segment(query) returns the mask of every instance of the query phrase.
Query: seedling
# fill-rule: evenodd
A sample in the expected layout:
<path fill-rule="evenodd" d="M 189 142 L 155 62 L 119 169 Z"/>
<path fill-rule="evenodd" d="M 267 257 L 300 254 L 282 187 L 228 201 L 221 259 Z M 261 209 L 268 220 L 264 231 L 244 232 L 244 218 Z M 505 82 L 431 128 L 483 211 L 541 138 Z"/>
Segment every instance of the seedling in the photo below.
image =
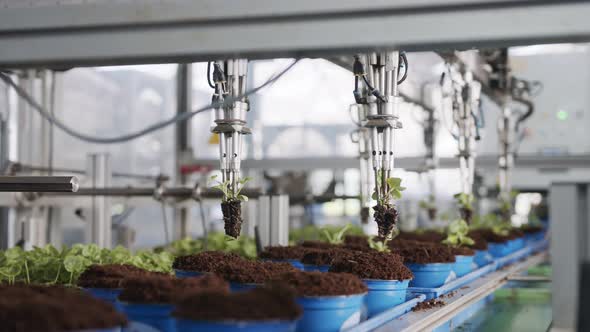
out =
<path fill-rule="evenodd" d="M 213 186 L 211 186 L 212 189 L 216 189 L 222 192 L 223 196 L 222 201 L 224 202 L 237 201 L 248 201 L 248 197 L 244 195 L 240 194 L 246 183 L 253 179 L 250 177 L 246 177 L 238 180 L 237 184 L 237 188 L 233 189 L 229 180 L 223 182 L 215 181 L 217 179 L 217 175 L 215 175 L 210 178 L 210 180 L 214 181 Z"/>
<path fill-rule="evenodd" d="M 472 203 L 473 205 L 474 200 L 474 196 L 470 194 L 464 193 L 459 193 L 454 195 L 454 197 L 456 200 L 460 208 L 469 209 L 469 210 L 473 210 Z"/>
<path fill-rule="evenodd" d="M 327 229 L 323 229 L 322 232 L 326 239 L 328 243 L 336 245 L 344 243 L 343 242 L 344 236 L 350 227 L 350 224 L 346 224 L 342 229 L 337 232 L 333 233 L 329 232 Z"/>
<path fill-rule="evenodd" d="M 390 252 L 390 249 L 387 244 L 392 240 L 389 238 L 382 240 L 377 239 L 374 237 L 369 237 L 368 241 L 370 248 L 379 252 Z"/>
<path fill-rule="evenodd" d="M 377 200 L 378 205 L 387 206 L 391 206 L 393 199 L 398 200 L 402 198 L 402 193 L 406 188 L 401 186 L 402 178 L 392 177 L 387 179 L 386 178 L 387 188 L 386 195 L 379 195 L 375 190 L 372 196 L 373 199 Z M 376 188 L 381 188 L 381 183 L 377 184 Z M 379 179 L 382 177 L 380 176 L 377 178 Z"/>
<path fill-rule="evenodd" d="M 468 237 L 469 227 L 465 220 L 461 219 L 457 219 L 450 223 L 447 229 L 447 238 L 441 242 L 449 246 L 458 247 L 468 246 L 474 244 L 473 238 Z"/>

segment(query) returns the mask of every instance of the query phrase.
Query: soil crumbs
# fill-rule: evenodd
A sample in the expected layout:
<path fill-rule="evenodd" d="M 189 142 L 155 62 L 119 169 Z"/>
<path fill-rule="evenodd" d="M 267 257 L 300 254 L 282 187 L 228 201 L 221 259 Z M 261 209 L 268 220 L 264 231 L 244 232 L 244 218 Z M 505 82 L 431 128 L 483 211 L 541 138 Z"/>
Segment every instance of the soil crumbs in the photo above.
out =
<path fill-rule="evenodd" d="M 266 246 L 263 251 L 259 253 L 258 257 L 262 259 L 267 259 L 284 260 L 288 259 L 301 260 L 306 253 L 313 249 L 301 246 Z"/>
<path fill-rule="evenodd" d="M 413 306 L 412 311 L 416 312 L 417 311 L 422 311 L 438 307 L 442 307 L 446 304 L 444 301 L 437 299 L 433 299 L 425 301 L 418 303 L 414 308 Z"/>
<path fill-rule="evenodd" d="M 79 277 L 77 283 L 78 286 L 86 288 L 103 288 L 112 289 L 121 288 L 123 280 L 128 277 L 152 274 L 156 275 L 161 273 L 150 272 L 131 265 L 121 264 L 107 264 L 105 265 L 92 265 L 85 270 Z"/>
<path fill-rule="evenodd" d="M 271 280 L 284 273 L 300 271 L 289 263 L 285 262 L 274 262 L 252 261 L 242 260 L 240 261 L 232 262 L 232 264 L 225 264 L 214 272 L 228 281 L 242 283 L 248 283 L 261 284 Z"/>
<path fill-rule="evenodd" d="M 244 259 L 237 255 L 232 253 L 226 253 L 218 251 L 206 251 L 197 254 L 177 257 L 173 263 L 173 268 L 181 270 L 200 272 L 215 272 L 220 266 L 232 263 L 236 261 L 242 261 Z"/>

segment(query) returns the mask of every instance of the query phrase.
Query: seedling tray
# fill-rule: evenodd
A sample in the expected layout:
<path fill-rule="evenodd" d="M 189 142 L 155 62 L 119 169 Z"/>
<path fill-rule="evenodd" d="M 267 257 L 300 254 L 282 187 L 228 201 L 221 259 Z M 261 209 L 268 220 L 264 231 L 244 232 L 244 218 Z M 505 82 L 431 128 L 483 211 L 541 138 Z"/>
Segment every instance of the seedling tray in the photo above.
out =
<path fill-rule="evenodd" d="M 363 332 L 372 330 L 392 320 L 397 318 L 410 311 L 419 303 L 425 300 L 427 296 L 419 294 L 403 303 L 385 311 L 374 316 L 366 320 L 355 326 L 348 329 L 344 330 L 344 332 Z"/>
<path fill-rule="evenodd" d="M 448 293 L 463 286 L 480 277 L 496 269 L 496 262 L 492 262 L 486 265 L 467 274 L 459 278 L 453 280 L 447 283 L 442 286 L 435 288 L 411 287 L 408 288 L 408 297 L 416 296 L 421 294 L 425 295 L 427 301 L 428 300 L 435 298 Z"/>

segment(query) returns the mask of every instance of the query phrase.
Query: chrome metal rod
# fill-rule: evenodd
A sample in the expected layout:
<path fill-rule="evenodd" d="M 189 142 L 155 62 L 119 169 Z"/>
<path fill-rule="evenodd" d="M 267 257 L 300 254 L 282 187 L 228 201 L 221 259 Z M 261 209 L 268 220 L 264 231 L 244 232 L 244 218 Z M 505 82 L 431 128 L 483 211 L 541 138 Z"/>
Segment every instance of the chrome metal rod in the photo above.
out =
<path fill-rule="evenodd" d="M 108 187 L 106 188 L 80 188 L 76 193 L 48 193 L 47 196 L 67 195 L 82 196 L 153 196 L 156 188 L 146 187 Z M 161 194 L 164 197 L 187 198 L 193 197 L 194 192 L 194 188 L 190 187 L 170 187 L 168 188 L 164 188 Z M 196 190 L 200 198 L 222 198 L 223 195 L 221 191 L 209 188 L 204 188 Z M 253 188 L 244 188 L 240 193 L 251 198 L 257 198 L 264 193 L 259 189 Z"/>
<path fill-rule="evenodd" d="M 75 192 L 78 190 L 79 186 L 77 177 L 73 176 L 0 176 L 0 192 L 65 192 Z"/>

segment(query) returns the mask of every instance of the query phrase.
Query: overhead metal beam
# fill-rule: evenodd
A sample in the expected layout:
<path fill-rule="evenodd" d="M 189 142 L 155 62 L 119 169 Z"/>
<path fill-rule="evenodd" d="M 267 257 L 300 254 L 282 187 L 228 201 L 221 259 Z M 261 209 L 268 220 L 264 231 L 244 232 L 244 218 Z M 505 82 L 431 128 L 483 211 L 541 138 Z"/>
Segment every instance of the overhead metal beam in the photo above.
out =
<path fill-rule="evenodd" d="M 590 40 L 590 21 L 587 17 L 590 7 L 590 3 L 577 1 L 505 0 L 450 0 L 385 0 L 361 2 L 351 0 L 295 1 L 252 0 L 248 1 L 212 0 L 193 2 L 166 1 L 123 4 L 112 1 L 95 1 L 74 5 L 44 5 L 29 7 L 22 5 L 0 10 L 0 67 L 63 66 L 67 67 L 115 64 L 197 61 L 228 56 L 242 56 L 250 58 L 325 56 L 329 54 L 343 54 L 355 51 L 395 48 L 407 50 L 458 49 L 476 47 L 493 47 L 558 42 L 576 42 Z"/>

